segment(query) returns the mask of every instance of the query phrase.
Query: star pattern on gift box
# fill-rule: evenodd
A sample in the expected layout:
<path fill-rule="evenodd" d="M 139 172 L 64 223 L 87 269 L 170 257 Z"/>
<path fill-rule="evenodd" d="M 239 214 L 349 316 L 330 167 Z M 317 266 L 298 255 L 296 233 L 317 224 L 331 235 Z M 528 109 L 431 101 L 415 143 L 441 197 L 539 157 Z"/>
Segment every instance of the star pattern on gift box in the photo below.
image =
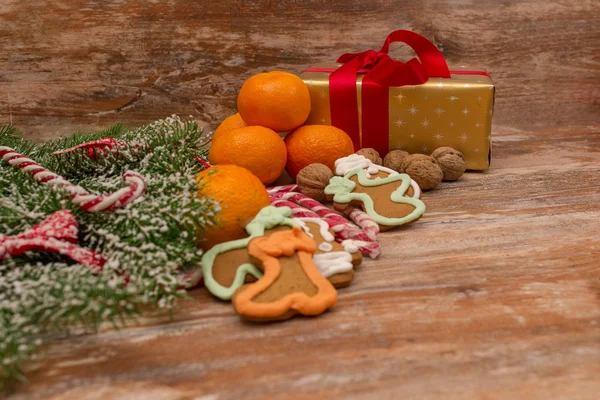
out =
<path fill-rule="evenodd" d="M 487 154 L 491 141 L 490 135 L 491 123 L 490 119 L 493 112 L 493 93 L 487 85 L 483 85 L 474 77 L 453 79 L 434 79 L 423 85 L 410 85 L 390 89 L 388 101 L 390 148 L 397 148 L 401 145 L 407 152 L 423 152 L 423 145 L 432 150 L 441 146 L 455 147 L 468 157 L 476 157 L 481 160 Z M 306 124 L 331 124 L 329 91 L 322 80 L 313 78 L 313 85 L 309 87 L 312 105 L 311 115 Z M 357 109 L 359 121 L 363 121 L 362 95 L 359 91 Z"/>

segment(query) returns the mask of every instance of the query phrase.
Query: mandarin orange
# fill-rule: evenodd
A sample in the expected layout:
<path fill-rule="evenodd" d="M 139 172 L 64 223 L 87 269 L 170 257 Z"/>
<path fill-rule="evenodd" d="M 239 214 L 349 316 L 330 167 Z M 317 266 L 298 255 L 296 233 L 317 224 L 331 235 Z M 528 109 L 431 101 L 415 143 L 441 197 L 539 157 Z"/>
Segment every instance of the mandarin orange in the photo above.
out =
<path fill-rule="evenodd" d="M 223 164 L 233 164 L 246 168 L 260 179 L 263 184 L 270 184 L 280 176 L 286 164 L 287 156 L 286 146 L 282 138 L 274 131 L 268 128 L 260 126 L 247 126 L 247 127 L 235 129 L 221 133 L 213 142 L 208 158 L 210 163 L 214 165 Z"/>
<path fill-rule="evenodd" d="M 247 126 L 241 117 L 239 113 L 236 113 L 224 119 L 214 132 L 213 135 L 213 141 L 217 137 L 222 133 L 234 129 L 241 128 Z"/>
<path fill-rule="evenodd" d="M 309 116 L 311 106 L 309 91 L 303 81 L 297 76 L 289 73 L 278 71 L 260 73 L 249 78 L 243 85 L 240 90 L 237 101 L 238 109 L 243 120 L 249 125 L 257 125 L 266 127 L 278 132 L 286 132 L 303 124 Z"/>
<path fill-rule="evenodd" d="M 198 246 L 206 250 L 215 245 L 223 242 L 248 237 L 244 229 L 262 208 L 270 204 L 269 196 L 264 186 L 256 176 L 246 169 L 235 165 L 216 165 L 199 173 L 196 178 L 199 194 L 210 197 L 219 203 L 220 211 L 216 215 L 217 225 L 199 234 Z"/>
<path fill-rule="evenodd" d="M 320 163 L 325 165 L 335 172 L 334 162 L 338 159 L 349 155 L 354 152 L 354 148 L 352 140 L 345 132 L 338 128 L 332 126 L 318 125 L 308 125 L 300 127 L 289 133 L 285 139 L 288 154 L 287 161 L 286 170 L 294 180 L 300 170 L 313 163 Z"/>

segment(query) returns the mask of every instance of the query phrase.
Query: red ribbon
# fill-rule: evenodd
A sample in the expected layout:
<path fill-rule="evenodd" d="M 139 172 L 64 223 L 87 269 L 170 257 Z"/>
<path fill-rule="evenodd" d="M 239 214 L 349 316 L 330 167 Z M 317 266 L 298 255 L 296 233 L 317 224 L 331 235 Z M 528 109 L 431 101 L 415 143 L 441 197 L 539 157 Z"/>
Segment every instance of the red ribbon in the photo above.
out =
<path fill-rule="evenodd" d="M 366 71 L 361 87 L 362 105 L 362 148 L 371 147 L 385 155 L 389 148 L 389 110 L 388 99 L 390 86 L 418 85 L 424 83 L 431 77 L 450 78 L 450 72 L 442 54 L 433 43 L 422 36 L 410 31 L 396 30 L 389 35 L 379 52 L 369 50 L 359 53 L 342 54 L 336 62 L 344 64 L 332 73 L 329 78 L 331 120 L 333 125 L 345 131 L 352 138 L 356 151 L 361 147 L 358 118 L 357 90 L 356 79 L 359 72 Z M 405 63 L 392 59 L 388 54 L 390 43 L 401 42 L 409 45 L 415 52 L 420 60 L 414 58 Z"/>

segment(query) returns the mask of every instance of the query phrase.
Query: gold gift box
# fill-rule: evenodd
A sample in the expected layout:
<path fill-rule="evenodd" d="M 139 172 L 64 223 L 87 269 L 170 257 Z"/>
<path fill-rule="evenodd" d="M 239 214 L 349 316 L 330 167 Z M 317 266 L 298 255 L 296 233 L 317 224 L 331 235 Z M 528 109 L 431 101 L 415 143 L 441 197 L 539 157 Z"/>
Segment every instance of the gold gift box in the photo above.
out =
<path fill-rule="evenodd" d="M 495 90 L 494 84 L 488 76 L 476 73 L 483 70 L 464 67 L 450 69 L 451 78 L 431 78 L 423 84 L 389 88 L 389 150 L 401 149 L 411 153 L 420 153 L 429 154 L 438 147 L 449 146 L 462 152 L 465 157 L 467 170 L 484 170 L 489 168 L 491 159 L 491 132 Z M 331 125 L 329 90 L 329 72 L 309 72 L 305 71 L 300 76 L 308 87 L 311 98 L 311 112 L 305 124 Z M 357 89 L 360 137 L 362 149 L 361 82 L 364 74 L 358 74 L 357 79 Z M 313 69 L 337 69 L 342 64 L 330 63 L 314 65 Z"/>

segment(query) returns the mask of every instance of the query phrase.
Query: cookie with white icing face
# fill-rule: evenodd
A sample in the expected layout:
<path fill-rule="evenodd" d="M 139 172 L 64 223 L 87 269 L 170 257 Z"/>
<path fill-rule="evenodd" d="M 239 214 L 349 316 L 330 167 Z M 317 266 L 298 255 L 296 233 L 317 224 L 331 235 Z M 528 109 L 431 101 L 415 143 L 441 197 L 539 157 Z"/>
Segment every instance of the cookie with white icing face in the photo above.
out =
<path fill-rule="evenodd" d="M 407 174 L 400 174 L 386 168 L 374 164 L 363 156 L 357 155 L 352 155 L 336 161 L 336 174 L 344 176 L 334 176 L 324 190 L 327 199 L 333 202 L 336 209 L 342 211 L 351 206 L 361 207 L 379 226 L 381 231 L 414 222 L 422 216 L 425 210 L 425 204 L 419 199 L 421 192 L 417 184 Z"/>
<path fill-rule="evenodd" d="M 353 170 L 360 169 L 364 170 L 366 179 L 383 179 L 395 175 L 399 175 L 398 172 L 386 167 L 375 164 L 370 160 L 362 155 L 356 154 L 352 154 L 335 161 L 335 174 L 338 176 L 344 177 Z M 405 196 L 416 198 L 421 198 L 421 189 L 415 181 L 411 179 L 410 182 L 410 186 L 406 191 Z"/>
<path fill-rule="evenodd" d="M 302 224 L 305 231 L 315 242 L 317 246 L 317 250 L 313 256 L 313 260 L 321 274 L 325 277 L 337 288 L 347 287 L 353 279 L 354 275 L 354 267 L 358 266 L 362 261 L 362 256 L 357 246 L 353 244 L 351 240 L 344 241 L 340 244 L 335 241 L 333 232 L 324 220 L 317 218 L 293 218 Z"/>

